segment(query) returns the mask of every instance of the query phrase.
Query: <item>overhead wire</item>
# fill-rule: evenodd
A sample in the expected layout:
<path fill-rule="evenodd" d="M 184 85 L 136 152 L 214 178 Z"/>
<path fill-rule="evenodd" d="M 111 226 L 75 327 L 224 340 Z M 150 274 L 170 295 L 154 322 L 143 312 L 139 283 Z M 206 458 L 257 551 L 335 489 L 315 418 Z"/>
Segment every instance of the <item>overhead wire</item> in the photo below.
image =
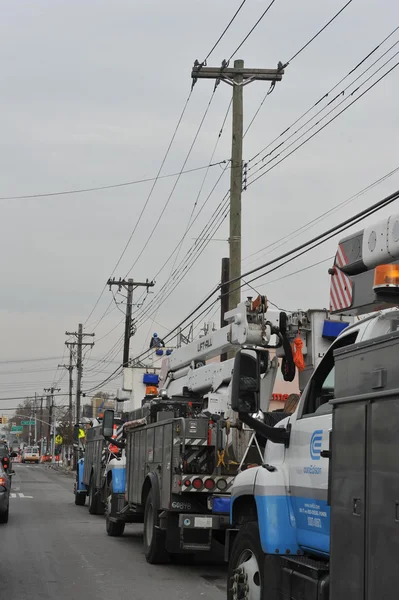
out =
<path fill-rule="evenodd" d="M 291 155 L 312 139 L 334 121 L 342 114 L 371 90 L 394 70 L 399 64 L 398 62 L 380 77 L 364 91 L 326 123 L 302 142 L 285 156 L 275 163 L 268 169 L 260 175 L 256 176 L 255 175 L 264 169 L 271 161 L 268 162 L 252 174 L 253 179 L 248 178 L 247 187 L 248 187 L 254 183 L 273 169 Z M 355 90 L 345 101 L 352 96 L 358 90 Z M 343 101 L 337 106 L 340 106 L 344 101 Z M 309 130 L 313 129 L 313 125 Z M 304 137 L 302 133 L 300 137 Z M 336 110 L 336 106 L 333 110 Z M 279 156 L 278 154 L 275 158 Z"/>
<path fill-rule="evenodd" d="M 112 277 L 126 252 L 135 233 L 151 198 L 161 173 L 175 139 L 186 111 L 194 89 L 191 89 L 183 107 L 164 155 L 157 173 L 138 218 L 128 239 L 114 267 L 110 276 Z M 90 318 L 100 301 L 106 288 L 106 283 L 97 299 L 93 308 L 86 319 L 84 325 L 88 322 Z"/>
<path fill-rule="evenodd" d="M 351 4 L 353 0 L 348 0 L 344 6 L 312 37 L 297 51 L 294 54 L 284 65 L 285 68 L 287 66 L 296 58 L 316 39 L 335 19 Z"/>
<path fill-rule="evenodd" d="M 395 174 L 399 172 L 399 166 L 398 166 L 382 176 L 346 199 L 340 202 L 326 211 L 320 214 L 303 225 L 275 241 L 270 243 L 266 246 L 247 256 L 244 260 L 245 260 L 263 252 L 263 251 L 268 250 L 267 254 L 286 244 L 288 240 L 294 239 L 336 211 L 346 206 Z"/>
<path fill-rule="evenodd" d="M 243 45 L 257 27 L 269 11 L 275 2 L 277 0 L 271 0 L 271 1 L 267 7 L 252 27 L 238 46 L 232 53 L 229 58 L 228 63 Z"/>
<path fill-rule="evenodd" d="M 173 273 L 183 244 L 188 232 L 193 224 L 192 220 L 201 195 L 209 172 L 209 170 L 206 170 L 200 185 L 200 187 L 194 201 L 184 233 L 174 251 L 175 255 L 171 269 L 167 281 L 171 279 Z M 210 156 L 209 163 L 212 163 L 215 154 L 224 129 L 225 124 L 229 115 L 232 103 L 232 98 L 231 98 L 224 116 L 218 135 Z M 151 323 L 147 334 L 144 341 L 144 345 L 146 344 L 157 315 L 161 305 L 157 303 L 157 310 L 151 318 Z M 202 204 L 201 210 L 202 210 L 206 201 Z"/>
<path fill-rule="evenodd" d="M 347 74 L 343 77 L 325 93 L 312 105 L 279 134 L 264 147 L 248 160 L 249 165 L 266 150 L 282 137 L 286 135 L 292 128 L 304 118 L 324 100 L 328 98 L 333 91 L 342 83 L 347 79 L 357 70 L 385 43 L 390 39 L 399 28 L 399 26 L 397 26 L 376 46 L 353 67 L 349 70 Z M 396 44 L 394 44 L 361 74 L 364 74 L 388 53 Z M 344 93 L 344 89 L 330 101 L 324 108 L 325 109 L 342 94 Z M 284 140 L 284 141 L 276 147 L 278 148 L 288 140 Z M 247 169 L 252 170 L 254 164 Z M 349 85 L 351 85 L 358 79 L 356 79 Z"/>
<path fill-rule="evenodd" d="M 320 35 L 343 11 L 350 3 L 349 1 L 346 5 L 339 10 L 322 28 L 318 30 L 316 34 L 294 54 L 288 62 L 281 66 L 281 69 L 284 69 Z M 272 84 L 264 96 L 259 106 L 255 112 L 251 120 L 244 133 L 243 137 L 245 137 L 259 113 L 264 103 L 275 87 L 274 82 Z M 353 69 L 324 96 L 325 97 L 347 77 L 378 49 L 380 45 L 386 41 L 391 36 L 389 36 L 376 47 Z M 305 114 L 311 111 L 313 107 L 311 107 Z M 321 101 L 320 99 L 315 105 Z M 301 119 L 306 115 L 302 115 Z M 297 122 L 297 120 L 293 125 Z"/>
<path fill-rule="evenodd" d="M 51 192 L 0 197 L 0 200 L 11 200 L 30 199 L 50 197 L 65 195 L 69 195 L 87 193 L 97 191 L 127 187 L 139 184 L 151 182 L 161 179 L 173 178 L 180 174 L 181 175 L 189 174 L 217 166 L 226 162 L 227 161 L 223 160 L 213 164 L 209 164 L 185 170 L 181 172 L 170 173 L 153 177 L 139 179 L 131 181 L 113 184 L 87 188 L 81 188 Z"/>
<path fill-rule="evenodd" d="M 202 127 L 210 108 L 216 92 L 216 88 L 215 87 L 212 93 L 195 134 L 188 151 L 185 157 L 180 171 L 162 209 L 159 214 L 157 219 L 146 241 L 140 251 L 133 264 L 127 272 L 125 278 L 129 275 L 141 257 L 152 238 L 152 237 L 160 222 L 168 206 L 173 195 L 180 180 L 181 174 L 191 155 L 191 153 L 197 140 Z"/>
<path fill-rule="evenodd" d="M 234 21 L 245 4 L 247 0 L 242 0 L 241 4 L 239 6 L 227 25 L 221 34 L 208 53 L 203 61 L 204 66 L 210 57 L 211 55 L 219 44 L 230 27 Z"/>

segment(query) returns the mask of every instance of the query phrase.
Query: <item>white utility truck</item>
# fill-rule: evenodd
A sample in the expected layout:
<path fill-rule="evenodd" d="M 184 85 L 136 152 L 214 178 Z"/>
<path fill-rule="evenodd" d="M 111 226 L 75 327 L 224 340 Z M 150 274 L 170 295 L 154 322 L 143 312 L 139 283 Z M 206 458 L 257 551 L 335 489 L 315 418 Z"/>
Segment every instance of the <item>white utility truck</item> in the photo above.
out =
<path fill-rule="evenodd" d="M 232 404 L 240 419 L 267 441 L 262 465 L 242 472 L 235 478 L 231 493 L 231 527 L 227 535 L 229 560 L 228 599 L 235 600 L 393 600 L 398 597 L 397 559 L 399 555 L 399 469 L 397 460 L 399 445 L 399 371 L 398 367 L 399 333 L 399 261 L 399 215 L 395 215 L 340 241 L 331 273 L 330 308 L 332 313 L 356 316 L 365 315 L 343 330 L 322 358 L 302 393 L 296 412 L 278 423 L 273 432 L 255 417 L 260 407 L 260 375 L 264 349 L 257 349 L 253 361 L 253 377 L 248 379 L 248 359 L 242 351 L 236 355 L 232 383 Z"/>

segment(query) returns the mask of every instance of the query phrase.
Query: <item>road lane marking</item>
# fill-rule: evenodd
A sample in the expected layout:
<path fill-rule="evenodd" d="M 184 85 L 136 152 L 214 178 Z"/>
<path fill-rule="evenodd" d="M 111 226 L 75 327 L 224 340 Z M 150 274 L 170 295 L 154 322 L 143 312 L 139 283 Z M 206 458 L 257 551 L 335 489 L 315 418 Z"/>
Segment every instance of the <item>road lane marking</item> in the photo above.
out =
<path fill-rule="evenodd" d="M 25 495 L 22 493 L 10 493 L 10 497 L 13 498 L 18 498 L 16 497 L 23 498 L 33 498 L 33 496 L 29 495 Z"/>

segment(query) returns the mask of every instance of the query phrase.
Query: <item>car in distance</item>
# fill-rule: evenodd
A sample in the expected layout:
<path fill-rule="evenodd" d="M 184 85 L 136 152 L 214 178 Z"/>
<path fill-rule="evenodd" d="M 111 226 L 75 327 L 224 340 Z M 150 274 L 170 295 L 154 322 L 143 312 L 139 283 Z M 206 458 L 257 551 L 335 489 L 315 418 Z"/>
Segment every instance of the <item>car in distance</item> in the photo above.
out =
<path fill-rule="evenodd" d="M 21 462 L 24 463 L 34 463 L 38 464 L 40 462 L 40 458 L 39 447 L 37 446 L 28 446 L 23 450 Z"/>

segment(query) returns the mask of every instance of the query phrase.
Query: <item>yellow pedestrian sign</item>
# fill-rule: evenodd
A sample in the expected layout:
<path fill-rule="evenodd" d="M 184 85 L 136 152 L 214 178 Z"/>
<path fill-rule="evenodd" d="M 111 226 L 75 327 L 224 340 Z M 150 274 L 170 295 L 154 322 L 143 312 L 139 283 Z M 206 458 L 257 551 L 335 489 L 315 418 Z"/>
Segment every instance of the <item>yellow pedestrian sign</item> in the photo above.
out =
<path fill-rule="evenodd" d="M 63 440 L 62 436 L 58 434 L 55 439 L 55 443 L 58 445 L 61 445 L 63 441 Z"/>

